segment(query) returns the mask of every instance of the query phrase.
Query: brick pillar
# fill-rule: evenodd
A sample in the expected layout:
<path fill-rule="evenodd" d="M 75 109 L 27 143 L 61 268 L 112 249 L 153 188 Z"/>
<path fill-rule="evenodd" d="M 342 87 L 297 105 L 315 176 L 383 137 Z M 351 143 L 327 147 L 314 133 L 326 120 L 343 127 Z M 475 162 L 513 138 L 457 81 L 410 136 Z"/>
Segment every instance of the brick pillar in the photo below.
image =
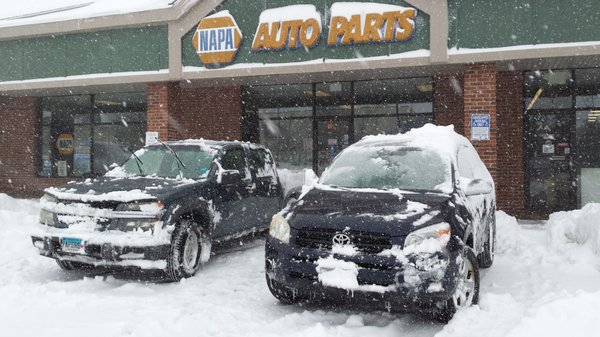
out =
<path fill-rule="evenodd" d="M 497 75 L 495 63 L 479 63 L 465 66 L 464 83 L 464 136 L 470 139 L 471 135 L 471 116 L 474 114 L 490 114 L 490 141 L 472 141 L 480 156 L 490 172 L 495 182 L 497 183 L 497 122 L 496 95 Z"/>
<path fill-rule="evenodd" d="M 497 115 L 498 137 L 497 144 L 498 152 L 497 157 L 498 165 L 496 186 L 497 190 L 497 207 L 513 215 L 525 217 L 525 189 L 524 185 L 525 177 L 524 169 L 523 116 L 524 109 L 523 102 L 523 77 L 521 72 L 498 72 L 497 77 Z"/>
<path fill-rule="evenodd" d="M 166 83 L 149 83 L 147 86 L 147 131 L 158 131 L 160 140 L 168 140 L 175 139 L 169 120 L 171 108 L 173 103 L 173 93 L 174 91 L 173 84 L 164 82 Z"/>
<path fill-rule="evenodd" d="M 2 120 L 2 125 L 0 131 L 0 152 L 0 192 L 7 193 L 16 196 L 27 196 L 30 189 L 29 183 L 37 174 L 36 156 L 37 150 L 37 118 L 38 102 L 36 97 L 0 97 L 0 117 Z"/>
<path fill-rule="evenodd" d="M 241 86 L 190 88 L 183 88 L 177 83 L 149 83 L 147 91 L 147 131 L 158 131 L 161 139 L 172 140 L 194 138 L 201 138 L 215 140 L 241 140 Z"/>
<path fill-rule="evenodd" d="M 437 125 L 454 125 L 455 131 L 463 135 L 464 133 L 463 91 L 463 75 L 439 75 L 434 77 L 434 102 L 433 100 L 434 122 Z"/>

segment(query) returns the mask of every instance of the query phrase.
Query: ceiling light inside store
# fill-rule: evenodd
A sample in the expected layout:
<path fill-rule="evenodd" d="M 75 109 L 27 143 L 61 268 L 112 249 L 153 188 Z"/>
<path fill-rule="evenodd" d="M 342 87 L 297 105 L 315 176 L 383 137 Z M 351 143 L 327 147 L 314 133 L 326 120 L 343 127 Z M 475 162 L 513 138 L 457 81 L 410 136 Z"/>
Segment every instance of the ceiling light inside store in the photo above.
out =
<path fill-rule="evenodd" d="M 319 97 L 330 97 L 331 95 L 331 94 L 322 90 L 317 90 L 316 92 L 316 96 Z"/>
<path fill-rule="evenodd" d="M 566 71 L 559 71 L 555 72 L 548 72 L 543 74 L 543 79 L 547 81 L 548 84 L 553 85 L 563 85 L 567 84 L 568 80 L 570 80 L 571 76 L 570 72 Z"/>
<path fill-rule="evenodd" d="M 119 106 L 123 105 L 123 103 L 114 101 L 104 100 L 95 100 L 95 102 L 98 106 L 98 104 L 103 105 L 114 105 L 112 106 L 119 105 Z"/>
<path fill-rule="evenodd" d="M 432 84 L 418 84 L 420 85 L 416 85 L 416 89 L 417 88 L 419 92 L 424 93 L 432 92 L 433 91 L 433 87 Z"/>
<path fill-rule="evenodd" d="M 589 123 L 593 123 L 597 122 L 599 117 L 600 117 L 600 110 L 596 110 L 598 111 L 590 111 L 587 117 L 588 117 L 588 121 Z"/>

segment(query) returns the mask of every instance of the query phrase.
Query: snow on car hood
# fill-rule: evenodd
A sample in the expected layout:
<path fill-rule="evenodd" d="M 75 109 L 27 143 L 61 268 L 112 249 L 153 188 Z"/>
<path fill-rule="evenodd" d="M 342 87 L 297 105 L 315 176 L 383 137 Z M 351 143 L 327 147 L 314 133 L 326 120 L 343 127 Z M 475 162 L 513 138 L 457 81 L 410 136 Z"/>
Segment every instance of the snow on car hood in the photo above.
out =
<path fill-rule="evenodd" d="M 298 228 L 304 227 L 343 228 L 347 226 L 351 229 L 366 230 L 381 227 L 394 236 L 399 235 L 405 235 L 414 230 L 415 226 L 422 226 L 437 220 L 444 215 L 442 211 L 450 197 L 444 194 L 391 191 L 386 191 L 370 189 L 344 189 L 324 188 L 316 187 L 305 194 L 296 206 L 292 208 L 288 216 L 291 226 Z"/>
<path fill-rule="evenodd" d="M 197 182 L 193 180 L 183 180 L 160 178 L 141 177 L 122 179 L 123 178 L 103 177 L 93 180 L 89 179 L 83 182 L 75 182 L 62 187 L 54 187 L 46 189 L 45 192 L 61 200 L 69 200 L 87 202 L 98 202 L 109 201 L 126 202 L 157 199 L 160 194 L 167 193 L 177 188 Z"/>

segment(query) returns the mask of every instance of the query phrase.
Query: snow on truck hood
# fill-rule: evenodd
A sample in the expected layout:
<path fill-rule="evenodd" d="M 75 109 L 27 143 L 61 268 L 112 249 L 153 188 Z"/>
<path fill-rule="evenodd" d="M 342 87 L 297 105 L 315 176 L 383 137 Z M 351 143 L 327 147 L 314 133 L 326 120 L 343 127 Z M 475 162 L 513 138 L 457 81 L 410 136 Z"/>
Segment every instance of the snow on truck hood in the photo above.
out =
<path fill-rule="evenodd" d="M 104 177 L 93 180 L 89 179 L 83 182 L 75 182 L 62 187 L 54 187 L 46 189 L 45 192 L 61 200 L 69 200 L 87 202 L 100 202 L 107 201 L 126 202 L 156 199 L 159 194 L 164 193 L 176 188 L 196 182 L 193 180 L 183 180 L 159 178 L 140 177 L 124 179 L 109 177 Z"/>

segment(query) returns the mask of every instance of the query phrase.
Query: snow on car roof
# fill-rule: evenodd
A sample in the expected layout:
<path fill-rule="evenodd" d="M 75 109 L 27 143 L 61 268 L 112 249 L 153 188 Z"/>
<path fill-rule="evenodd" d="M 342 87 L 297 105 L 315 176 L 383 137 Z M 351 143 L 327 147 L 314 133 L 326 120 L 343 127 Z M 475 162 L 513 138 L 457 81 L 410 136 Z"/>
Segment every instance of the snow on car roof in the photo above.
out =
<path fill-rule="evenodd" d="M 469 144 L 467 138 L 455 132 L 453 126 L 438 126 L 431 124 L 427 124 L 422 127 L 412 129 L 407 132 L 394 135 L 387 135 L 365 136 L 353 146 L 396 146 L 422 148 L 435 151 L 446 156 L 454 157 L 460 147 Z"/>
<path fill-rule="evenodd" d="M 0 27 L 18 26 L 22 25 L 64 21 L 74 19 L 80 19 L 152 10 L 168 8 L 172 7 L 176 1 L 172 0 L 129 0 L 125 1 L 117 0 L 62 0 L 42 1 L 36 2 L 34 7 L 30 1 L 0 0 L 0 4 L 2 11 L 0 14 Z"/>

